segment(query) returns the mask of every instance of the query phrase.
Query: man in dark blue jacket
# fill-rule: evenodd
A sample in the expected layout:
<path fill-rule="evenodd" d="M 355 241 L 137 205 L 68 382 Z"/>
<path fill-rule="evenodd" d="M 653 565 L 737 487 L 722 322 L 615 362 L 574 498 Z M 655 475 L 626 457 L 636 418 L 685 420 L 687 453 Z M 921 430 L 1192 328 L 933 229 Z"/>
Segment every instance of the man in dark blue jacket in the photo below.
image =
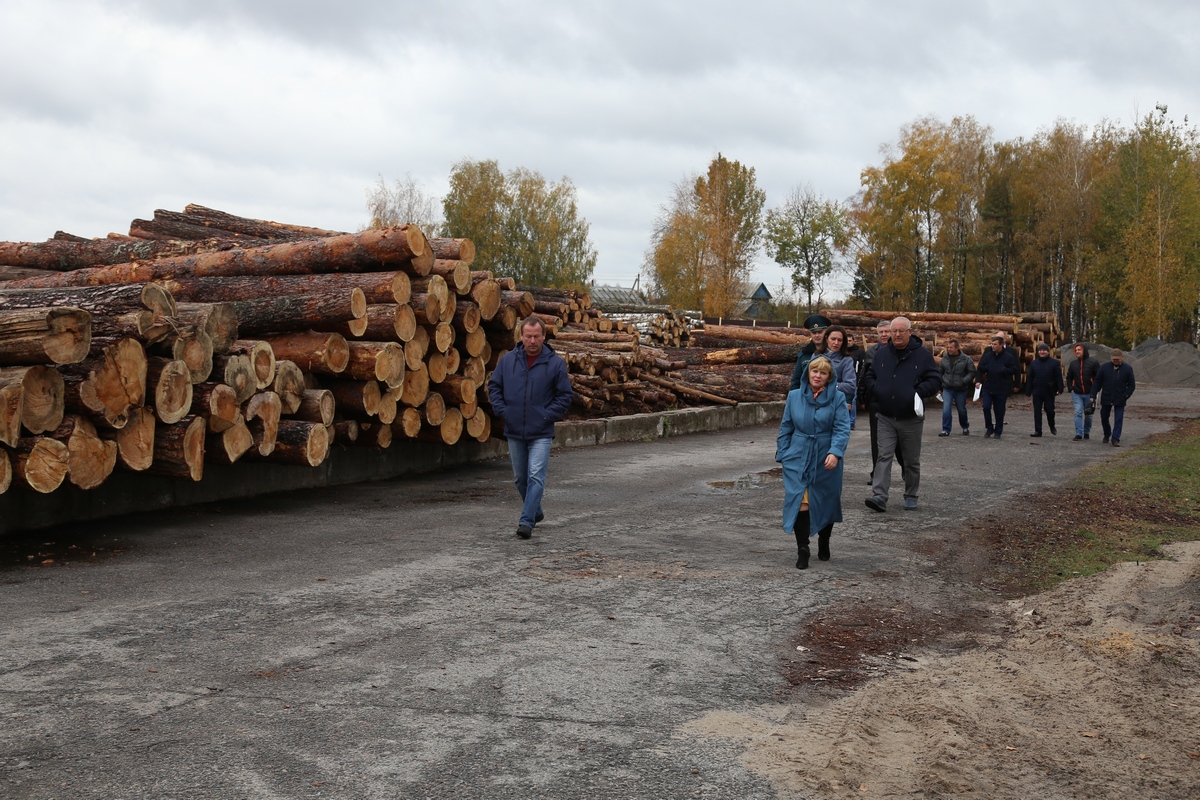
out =
<path fill-rule="evenodd" d="M 545 342 L 545 325 L 537 316 L 530 316 L 521 325 L 521 345 L 501 357 L 489 381 L 489 398 L 495 415 L 504 420 L 504 435 L 507 440 L 515 484 L 524 504 L 516 532 L 520 538 L 530 539 L 534 526 L 545 517 L 541 506 L 555 421 L 561 420 L 572 402 L 573 394 L 565 362 Z"/>
<path fill-rule="evenodd" d="M 1005 347 L 1006 341 L 1004 335 L 998 333 L 992 340 L 991 347 L 984 352 L 977 367 L 976 383 L 982 388 L 982 405 L 985 424 L 985 438 L 1001 438 L 1003 429 L 1007 398 L 1011 391 L 1013 376 L 1019 372 L 1019 366 L 1013 356 Z M 992 417 L 993 408 L 995 412 L 995 424 Z"/>
<path fill-rule="evenodd" d="M 912 335 L 910 320 L 898 316 L 890 323 L 891 341 L 877 350 L 864 380 L 865 390 L 876 405 L 879 451 L 872 478 L 872 494 L 864 503 L 876 512 L 885 512 L 890 488 L 892 461 L 897 453 L 903 453 L 904 508 L 911 511 L 917 509 L 920 477 L 920 454 L 924 417 L 923 409 L 919 417 L 915 405 L 918 398 L 923 401 L 936 395 L 941 386 L 940 370 L 931 353 L 923 347 L 920 338 Z"/>
<path fill-rule="evenodd" d="M 1091 396 L 1093 403 L 1099 395 L 1101 406 L 1101 421 L 1104 433 L 1103 443 L 1111 441 L 1112 446 L 1119 448 L 1122 430 L 1125 405 L 1135 389 L 1135 380 L 1132 366 L 1123 363 L 1123 351 L 1115 348 L 1111 354 L 1111 363 L 1100 366 L 1092 387 Z M 1110 428 L 1110 412 L 1113 416 L 1113 422 Z"/>
<path fill-rule="evenodd" d="M 1050 433 L 1056 436 L 1054 398 L 1063 392 L 1064 382 L 1060 362 L 1049 355 L 1049 346 L 1043 342 L 1037 345 L 1035 359 L 1028 365 L 1026 379 L 1026 395 L 1033 397 L 1034 429 L 1033 437 L 1042 437 L 1042 411 L 1044 410 Z"/>

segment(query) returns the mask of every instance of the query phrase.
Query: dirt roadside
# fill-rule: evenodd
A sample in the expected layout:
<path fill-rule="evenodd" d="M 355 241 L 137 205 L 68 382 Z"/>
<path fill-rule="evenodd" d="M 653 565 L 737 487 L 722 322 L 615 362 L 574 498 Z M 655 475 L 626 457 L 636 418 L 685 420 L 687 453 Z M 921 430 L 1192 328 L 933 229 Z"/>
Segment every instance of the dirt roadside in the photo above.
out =
<path fill-rule="evenodd" d="M 783 796 L 814 798 L 879 797 L 1082 798 L 1192 798 L 1200 796 L 1200 541 L 1164 547 L 1165 560 L 1119 564 L 1097 575 L 1070 580 L 1049 591 L 1008 600 L 985 600 L 981 592 L 1011 593 L 1012 576 L 999 566 L 994 550 L 1005 536 L 1024 532 L 1036 537 L 1059 505 L 1070 514 L 1084 513 L 1074 498 L 1052 491 L 1015 496 L 1006 506 L 955 530 L 915 538 L 910 546 L 955 577 L 930 592 L 888 591 L 883 584 L 896 574 L 877 569 L 881 585 L 869 601 L 840 605 L 813 616 L 781 655 L 782 671 L 796 689 L 786 710 L 770 705 L 749 713 L 713 712 L 688 726 L 690 733 L 740 740 L 747 768 L 767 777 Z M 1160 406 L 1151 416 L 1176 425 L 1192 412 Z"/>

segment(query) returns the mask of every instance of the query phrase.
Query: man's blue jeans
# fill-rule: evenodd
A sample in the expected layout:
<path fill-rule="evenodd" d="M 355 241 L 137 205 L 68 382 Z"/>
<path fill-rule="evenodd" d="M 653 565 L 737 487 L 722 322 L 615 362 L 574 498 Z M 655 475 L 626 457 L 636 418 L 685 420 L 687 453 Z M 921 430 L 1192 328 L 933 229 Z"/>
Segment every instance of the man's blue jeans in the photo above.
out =
<path fill-rule="evenodd" d="M 542 512 L 541 504 L 544 491 L 552 438 L 530 440 L 508 439 L 508 445 L 510 458 L 516 487 L 524 503 L 522 512 L 518 525 L 532 529 L 535 525 L 535 520 Z"/>
<path fill-rule="evenodd" d="M 1071 392 L 1074 412 L 1075 436 L 1090 436 L 1093 420 L 1093 414 L 1085 414 L 1084 410 L 1087 406 L 1090 400 L 1090 395 Z"/>
<path fill-rule="evenodd" d="M 951 433 L 953 418 L 953 410 L 957 406 L 960 426 L 964 431 L 969 429 L 969 422 L 966 409 L 967 393 L 966 389 L 959 390 L 943 388 L 942 393 L 943 398 L 942 431 L 946 433 Z"/>

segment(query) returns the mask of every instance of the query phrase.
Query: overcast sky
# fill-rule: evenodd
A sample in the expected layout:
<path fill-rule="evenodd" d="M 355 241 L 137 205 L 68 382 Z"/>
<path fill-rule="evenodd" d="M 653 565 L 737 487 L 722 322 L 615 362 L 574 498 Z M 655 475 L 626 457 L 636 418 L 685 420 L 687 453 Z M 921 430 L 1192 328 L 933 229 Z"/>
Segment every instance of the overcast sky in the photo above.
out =
<path fill-rule="evenodd" d="M 599 256 L 595 281 L 631 285 L 639 271 L 656 212 L 678 180 L 703 170 L 717 152 L 755 168 L 769 208 L 806 182 L 828 199 L 855 195 L 863 167 L 881 162 L 880 145 L 895 142 L 900 128 L 920 117 L 972 115 L 1002 139 L 1029 137 L 1063 117 L 1090 126 L 1106 119 L 1127 125 L 1164 102 L 1176 120 L 1200 115 L 1200 2 L 1009 0 L 989 2 L 661 2 L 437 2 L 277 0 L 4 0 L 0 5 L 0 161 L 0 240 L 43 240 L 59 229 L 87 237 L 127 231 L 131 219 L 194 202 L 242 215 L 354 231 L 366 224 L 365 192 L 376 178 L 412 177 L 440 197 L 452 164 L 462 158 L 495 159 L 505 171 L 520 165 L 574 183 Z M 763 256 L 754 276 L 775 290 L 785 274 Z"/>

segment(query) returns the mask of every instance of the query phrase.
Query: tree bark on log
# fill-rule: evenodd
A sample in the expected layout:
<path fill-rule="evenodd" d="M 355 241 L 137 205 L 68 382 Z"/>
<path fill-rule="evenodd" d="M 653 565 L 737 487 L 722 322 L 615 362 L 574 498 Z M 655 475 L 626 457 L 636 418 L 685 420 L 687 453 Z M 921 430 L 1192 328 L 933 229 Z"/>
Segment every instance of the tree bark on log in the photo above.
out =
<path fill-rule="evenodd" d="M 255 336 L 307 330 L 318 325 L 333 325 L 363 318 L 368 311 L 364 293 L 356 288 L 331 290 L 300 295 L 287 295 L 276 297 L 263 297 L 231 303 L 238 320 L 238 329 L 242 336 Z"/>
<path fill-rule="evenodd" d="M 476 256 L 476 248 L 471 239 L 434 238 L 428 240 L 431 251 L 436 259 L 447 260 L 456 260 L 461 262 L 469 268 Z"/>
<path fill-rule="evenodd" d="M 315 467 L 323 463 L 329 453 L 329 429 L 322 424 L 298 420 L 280 419 L 278 427 L 275 449 L 267 456 L 260 456 L 253 452 L 247 454 L 246 459 L 267 460 L 274 462 Z"/>
<path fill-rule="evenodd" d="M 378 380 L 392 388 L 400 386 L 404 380 L 405 368 L 405 356 L 403 348 L 394 342 L 348 342 L 349 356 L 345 372 L 346 377 L 358 380 Z"/>
<path fill-rule="evenodd" d="M 52 308 L 4 309 L 0 316 L 0 366 L 77 363 L 87 357 L 91 341 L 91 314 L 80 308 Z"/>
<path fill-rule="evenodd" d="M 310 389 L 304 391 L 300 405 L 295 414 L 295 418 L 328 426 L 333 424 L 337 406 L 333 393 L 324 389 Z"/>
<path fill-rule="evenodd" d="M 408 302 L 411 293 L 410 278 L 406 273 L 398 271 L 379 272 L 290 275 L 233 276 L 190 278 L 175 277 L 160 279 L 157 284 L 169 290 L 179 302 L 232 302 L 258 298 L 289 296 L 359 289 L 369 304 L 388 303 L 402 304 Z"/>
<path fill-rule="evenodd" d="M 234 215 L 229 213 L 195 204 L 188 204 L 184 210 L 185 214 L 207 220 L 214 228 L 266 238 L 326 238 L 343 235 L 343 232 L 266 220 L 261 220 Z"/>
<path fill-rule="evenodd" d="M 177 319 L 184 324 L 192 325 L 205 332 L 212 342 L 214 354 L 222 354 L 228 352 L 234 341 L 239 338 L 239 319 L 232 303 L 220 302 L 179 302 L 177 306 Z"/>
<path fill-rule="evenodd" d="M 67 475 L 69 454 L 67 444 L 47 436 L 42 436 L 29 439 L 22 439 L 19 445 L 21 449 L 13 453 L 13 480 L 16 484 L 40 493 L 49 493 L 61 486 Z"/>
<path fill-rule="evenodd" d="M 448 403 L 459 404 L 473 402 L 479 386 L 472 379 L 459 375 L 447 375 L 443 382 L 431 384 L 431 390 L 441 395 Z"/>
<path fill-rule="evenodd" d="M 93 267 L 10 283 L 10 288 L 43 288 L 124 283 L 142 283 L 177 277 L 255 276 L 370 271 L 381 265 L 394 264 L 403 269 L 408 266 L 419 274 L 426 274 L 432 266 L 432 253 L 428 251 L 424 236 L 416 226 L 405 226 L 398 228 L 371 229 L 363 232 L 324 239 L 301 240 L 259 247 L 160 259 L 127 264 Z"/>
<path fill-rule="evenodd" d="M 431 274 L 439 275 L 444 279 L 451 290 L 458 295 L 466 295 L 470 292 L 471 284 L 471 272 L 468 264 L 459 260 L 435 259 Z"/>
<path fill-rule="evenodd" d="M 205 437 L 205 422 L 202 418 L 193 416 L 171 425 L 160 424 L 155 430 L 154 455 L 153 462 L 147 471 L 152 473 L 185 478 L 198 482 L 202 479 L 206 438 Z"/>
<path fill-rule="evenodd" d="M 353 419 L 336 421 L 332 427 L 332 438 L 334 443 L 346 445 L 352 445 L 357 443 L 362 429 L 358 421 Z"/>
<path fill-rule="evenodd" d="M 233 426 L 242 420 L 241 402 L 235 389 L 226 384 L 211 382 L 194 385 L 190 410 L 192 414 L 198 415 L 206 420 L 208 433 L 219 433 Z"/>
<path fill-rule="evenodd" d="M 339 411 L 344 415 L 351 416 L 361 420 L 375 417 L 378 413 L 380 400 L 382 395 L 379 383 L 374 380 L 361 381 L 327 380 L 322 385 L 333 394 Z"/>
<path fill-rule="evenodd" d="M 232 242 L 215 238 L 210 234 L 208 238 L 191 241 L 172 239 L 142 240 L 126 237 L 119 239 L 87 239 L 83 241 L 54 239 L 43 242 L 0 242 L 0 264 L 46 271 L 61 272 L 101 265 L 111 265 L 169 257 L 187 256 L 205 252 L 229 248 Z"/>
<path fill-rule="evenodd" d="M 289 360 L 305 371 L 322 375 L 338 375 L 344 371 L 349 361 L 350 350 L 345 338 L 338 333 L 307 332 L 286 334 L 264 337 L 264 341 L 271 345 L 277 360 L 277 370 L 279 360 Z"/>

